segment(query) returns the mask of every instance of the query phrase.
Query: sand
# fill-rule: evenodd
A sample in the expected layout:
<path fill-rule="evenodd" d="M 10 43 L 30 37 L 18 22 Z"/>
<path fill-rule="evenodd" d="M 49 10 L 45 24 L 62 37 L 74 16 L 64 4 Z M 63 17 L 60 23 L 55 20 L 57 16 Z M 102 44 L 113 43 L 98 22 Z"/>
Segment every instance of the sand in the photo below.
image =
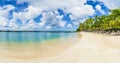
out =
<path fill-rule="evenodd" d="M 13 59 L 1 57 L 0 63 L 120 63 L 120 36 L 109 36 L 97 34 L 89 33 L 81 32 L 78 34 L 82 34 L 82 36 L 76 44 L 74 44 L 68 48 L 64 49 L 63 47 L 64 50 L 63 50 L 58 54 L 53 55 L 48 57 L 40 58 L 24 59 Z M 56 49 L 54 50 L 58 50 L 60 49 Z"/>

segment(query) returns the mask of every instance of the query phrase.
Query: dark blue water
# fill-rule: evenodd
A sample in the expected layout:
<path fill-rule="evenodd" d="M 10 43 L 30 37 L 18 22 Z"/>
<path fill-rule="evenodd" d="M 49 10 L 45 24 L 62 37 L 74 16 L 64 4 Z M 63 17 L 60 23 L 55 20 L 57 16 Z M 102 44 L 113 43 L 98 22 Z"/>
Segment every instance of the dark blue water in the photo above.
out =
<path fill-rule="evenodd" d="M 33 42 L 37 42 L 35 43 L 49 40 L 59 39 L 63 38 L 76 37 L 78 36 L 77 33 L 58 33 L 44 32 L 0 32 L 0 40 L 1 44 L 3 42 L 9 43 L 13 42 L 18 43 L 24 43 Z"/>

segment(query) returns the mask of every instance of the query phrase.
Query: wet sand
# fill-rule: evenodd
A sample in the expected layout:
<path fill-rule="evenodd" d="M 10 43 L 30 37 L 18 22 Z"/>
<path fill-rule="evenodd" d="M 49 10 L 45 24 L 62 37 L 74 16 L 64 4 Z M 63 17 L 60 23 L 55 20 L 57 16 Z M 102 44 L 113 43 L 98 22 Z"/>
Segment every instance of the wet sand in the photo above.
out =
<path fill-rule="evenodd" d="M 13 59 L 2 57 L 1 58 L 0 63 L 120 63 L 120 36 L 107 36 L 98 34 L 88 33 L 82 32 L 78 34 L 82 34 L 82 36 L 79 40 L 78 42 L 74 43 L 73 44 L 71 40 L 71 44 L 66 43 L 65 45 L 63 44 L 59 46 L 58 45 L 54 48 L 56 49 L 45 51 L 52 54 L 49 55 L 51 56 L 47 55 L 44 57 L 30 58 L 26 59 L 23 57 L 22 57 L 19 59 L 11 58 Z M 57 52 L 58 53 L 50 53 L 53 52 L 55 51 L 59 51 L 59 53 Z M 29 56 L 28 57 L 30 56 L 28 55 L 32 53 L 26 54 L 28 53 L 24 54 Z M 39 47 L 37 45 L 35 49 Z M 38 56 L 40 55 L 35 55 Z M 30 52 L 29 50 L 28 52 Z M 41 53 L 40 51 L 39 53 Z M 11 56 L 13 56 L 12 54 Z"/>

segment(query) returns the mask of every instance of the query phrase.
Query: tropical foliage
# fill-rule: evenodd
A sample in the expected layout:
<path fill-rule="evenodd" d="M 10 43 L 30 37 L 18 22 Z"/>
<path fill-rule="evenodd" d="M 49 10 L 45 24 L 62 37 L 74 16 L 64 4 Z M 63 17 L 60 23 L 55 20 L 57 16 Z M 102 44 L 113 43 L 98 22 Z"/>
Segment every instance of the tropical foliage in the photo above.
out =
<path fill-rule="evenodd" d="M 94 16 L 96 17 L 85 19 L 87 20 L 82 23 L 80 23 L 80 25 L 77 30 L 78 31 L 110 31 L 108 30 L 116 31 L 120 30 L 120 8 L 116 9 L 110 11 L 112 12 L 108 15 L 98 16 Z"/>

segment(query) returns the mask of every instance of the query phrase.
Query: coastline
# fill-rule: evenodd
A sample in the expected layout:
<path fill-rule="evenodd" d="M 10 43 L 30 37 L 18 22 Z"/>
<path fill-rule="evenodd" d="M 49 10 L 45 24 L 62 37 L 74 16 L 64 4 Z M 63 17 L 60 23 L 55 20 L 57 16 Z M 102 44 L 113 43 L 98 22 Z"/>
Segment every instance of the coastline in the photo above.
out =
<path fill-rule="evenodd" d="M 33 43 L 35 42 L 23 43 L 18 43 L 14 42 L 16 43 L 13 42 L 8 44 L 3 42 L 1 43 L 0 44 L 0 61 L 2 61 L 1 58 L 4 58 L 6 60 L 10 60 L 8 59 L 15 60 L 13 59 L 24 61 L 22 60 L 26 60 L 30 59 L 28 60 L 39 58 L 39 59 L 49 57 L 54 56 L 60 53 L 73 45 L 76 44 L 77 41 L 78 41 L 79 39 L 75 37 L 73 38 L 71 39 L 71 37 L 66 37 L 61 38 L 58 38 L 44 41 L 39 43 L 40 42 L 36 43 L 37 42 Z M 76 41 L 76 42 L 74 42 L 71 40 L 74 39 L 74 41 Z"/>
<path fill-rule="evenodd" d="M 94 32 L 91 33 L 94 33 L 103 35 L 116 36 L 120 36 L 120 31 L 115 31 L 117 32 L 111 31 L 98 31 Z"/>
<path fill-rule="evenodd" d="M 80 41 L 75 43 L 77 44 L 74 44 L 65 50 L 64 50 L 60 53 L 56 55 L 50 56 L 52 57 L 48 57 L 41 59 L 38 58 L 36 59 L 19 60 L 13 60 L 9 59 L 8 62 L 6 61 L 8 63 L 120 63 L 120 59 L 119 61 L 120 57 L 120 36 L 107 36 L 102 34 L 90 33 L 84 32 L 80 32 L 78 33 L 83 35 L 82 36 L 79 40 Z M 2 63 L 1 60 L 0 63 Z"/>

